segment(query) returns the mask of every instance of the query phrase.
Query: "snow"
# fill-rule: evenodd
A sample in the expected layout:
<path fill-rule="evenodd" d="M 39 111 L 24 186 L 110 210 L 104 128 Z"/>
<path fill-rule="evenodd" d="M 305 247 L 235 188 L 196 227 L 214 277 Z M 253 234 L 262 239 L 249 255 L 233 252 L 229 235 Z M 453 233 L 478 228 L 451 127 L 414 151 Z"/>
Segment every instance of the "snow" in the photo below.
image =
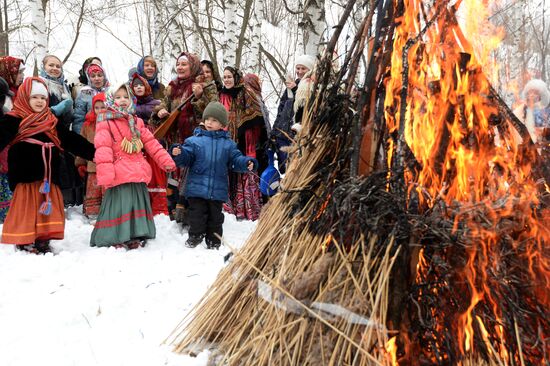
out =
<path fill-rule="evenodd" d="M 37 255 L 14 251 L 14 246 L 0 244 L 0 365 L 7 366 L 51 365 L 60 366 L 106 366 L 145 366 L 158 365 L 199 366 L 206 365 L 208 356 L 207 350 L 194 358 L 173 353 L 170 346 L 162 343 L 200 299 L 224 265 L 224 257 L 230 250 L 223 245 L 220 250 L 208 250 L 202 245 L 193 249 L 185 248 L 184 243 L 187 235 L 165 215 L 155 217 L 157 238 L 149 241 L 146 247 L 135 250 L 90 247 L 88 243 L 93 227 L 81 213 L 81 207 L 68 208 L 64 240 L 51 242 L 54 254 Z M 225 215 L 224 240 L 232 246 L 240 248 L 257 224 L 247 221 L 237 222 L 233 216 Z"/>

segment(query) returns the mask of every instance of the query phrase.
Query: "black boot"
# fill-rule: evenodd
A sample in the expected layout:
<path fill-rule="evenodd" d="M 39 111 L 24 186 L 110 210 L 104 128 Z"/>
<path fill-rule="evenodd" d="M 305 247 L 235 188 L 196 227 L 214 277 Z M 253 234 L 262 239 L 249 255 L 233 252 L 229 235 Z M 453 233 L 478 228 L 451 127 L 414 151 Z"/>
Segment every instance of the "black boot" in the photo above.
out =
<path fill-rule="evenodd" d="M 40 253 L 44 254 L 49 253 L 51 252 L 50 243 L 50 241 L 48 240 L 36 240 L 34 244 L 34 248 Z"/>
<path fill-rule="evenodd" d="M 214 239 L 210 238 L 206 238 L 206 241 L 207 249 L 219 249 L 221 242 L 216 238 Z"/>
<path fill-rule="evenodd" d="M 189 236 L 185 244 L 186 246 L 190 248 L 194 248 L 199 245 L 202 241 L 204 237 L 204 235 L 200 234 L 199 235 L 193 234 L 189 234 Z"/>

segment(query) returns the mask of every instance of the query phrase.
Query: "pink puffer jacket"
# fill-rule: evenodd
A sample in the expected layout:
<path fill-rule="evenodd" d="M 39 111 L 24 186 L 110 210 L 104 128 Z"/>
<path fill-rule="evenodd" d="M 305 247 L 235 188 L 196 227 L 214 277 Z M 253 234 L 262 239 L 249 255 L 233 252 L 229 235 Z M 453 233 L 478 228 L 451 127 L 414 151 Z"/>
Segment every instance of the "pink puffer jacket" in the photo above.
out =
<path fill-rule="evenodd" d="M 94 161 L 96 163 L 97 181 L 98 185 L 108 188 L 127 183 L 148 183 L 151 179 L 152 171 L 142 152 L 129 154 L 121 150 L 121 142 L 124 137 L 131 141 L 131 133 L 128 121 L 124 118 L 119 118 L 100 122 L 97 123 L 96 132 L 94 142 L 96 149 Z M 175 169 L 175 163 L 166 151 L 154 137 L 141 119 L 136 117 L 136 126 L 140 133 L 145 150 L 159 166 L 166 171 L 170 171 Z"/>

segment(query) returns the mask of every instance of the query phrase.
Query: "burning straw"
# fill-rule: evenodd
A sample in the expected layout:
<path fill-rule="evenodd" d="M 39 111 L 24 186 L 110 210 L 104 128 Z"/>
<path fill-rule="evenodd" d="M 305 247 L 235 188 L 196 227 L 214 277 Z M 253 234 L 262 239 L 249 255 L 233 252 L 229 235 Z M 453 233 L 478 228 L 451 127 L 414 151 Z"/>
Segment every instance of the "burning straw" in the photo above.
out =
<path fill-rule="evenodd" d="M 546 201 L 549 175 L 540 153 L 525 127 L 515 118 L 494 91 L 484 73 L 483 62 L 457 25 L 456 12 L 462 2 L 437 1 L 431 7 L 418 0 L 373 1 L 339 72 L 334 72 L 330 58 L 343 26 L 355 2 L 350 1 L 317 69 L 315 91 L 305 113 L 304 128 L 293 147 L 294 153 L 280 193 L 274 197 L 262 215 L 256 231 L 220 275 L 190 316 L 177 327 L 170 339 L 177 352 L 195 353 L 206 348 L 213 349 L 211 364 L 244 365 L 536 365 L 549 364 L 550 300 L 549 230 L 544 226 L 550 217 Z M 364 85 L 355 101 L 349 97 L 368 36 L 372 38 Z"/>

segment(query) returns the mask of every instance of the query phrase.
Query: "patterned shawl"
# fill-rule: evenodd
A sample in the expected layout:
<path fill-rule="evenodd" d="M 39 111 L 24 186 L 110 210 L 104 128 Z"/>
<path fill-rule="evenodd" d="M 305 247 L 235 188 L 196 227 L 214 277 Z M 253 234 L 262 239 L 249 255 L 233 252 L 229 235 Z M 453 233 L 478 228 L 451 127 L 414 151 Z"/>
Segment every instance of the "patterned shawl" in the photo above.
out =
<path fill-rule="evenodd" d="M 11 90 L 16 89 L 16 85 L 17 77 L 21 63 L 24 61 L 20 59 L 10 56 L 4 56 L 0 58 L 0 77 L 4 78 L 7 82 Z"/>
<path fill-rule="evenodd" d="M 27 138 L 40 133 L 45 133 L 55 146 L 61 150 L 61 143 L 57 134 L 56 127 L 58 120 L 48 107 L 48 102 L 42 111 L 37 113 L 33 111 L 29 103 L 32 87 L 32 82 L 36 81 L 45 85 L 43 80 L 37 77 L 29 77 L 24 80 L 18 91 L 18 96 L 15 100 L 13 108 L 8 114 L 23 119 L 20 123 L 18 132 L 15 138 L 10 145 L 13 145 Z"/>

